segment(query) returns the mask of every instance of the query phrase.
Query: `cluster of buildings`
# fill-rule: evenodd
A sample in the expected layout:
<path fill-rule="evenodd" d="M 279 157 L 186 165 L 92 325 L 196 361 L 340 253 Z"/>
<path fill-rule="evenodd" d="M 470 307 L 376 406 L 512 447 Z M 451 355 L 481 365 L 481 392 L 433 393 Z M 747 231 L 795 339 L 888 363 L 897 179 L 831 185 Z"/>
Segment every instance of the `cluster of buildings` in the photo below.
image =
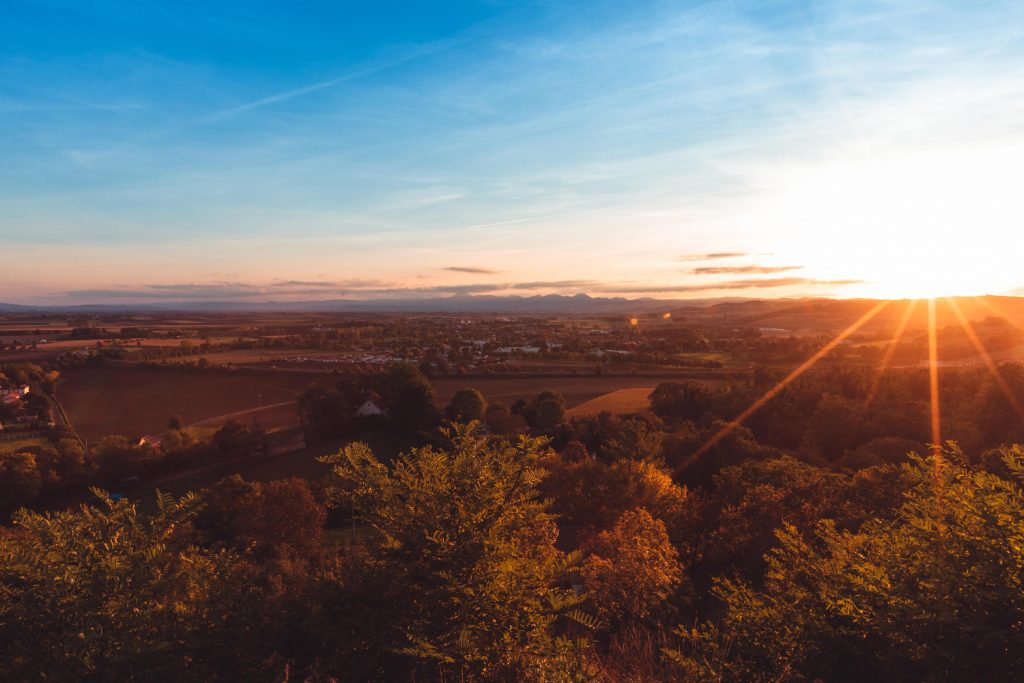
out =
<path fill-rule="evenodd" d="M 0 426 L 0 430 L 5 430 L 14 427 L 30 427 L 44 424 L 48 427 L 53 425 L 52 412 L 47 408 L 41 411 L 24 400 L 31 392 L 31 387 L 25 383 L 11 386 L 0 386 Z"/>
<path fill-rule="evenodd" d="M 30 393 L 30 386 L 26 384 L 11 386 L 0 386 L 0 404 L 8 405 L 15 404 L 21 401 L 24 397 Z"/>

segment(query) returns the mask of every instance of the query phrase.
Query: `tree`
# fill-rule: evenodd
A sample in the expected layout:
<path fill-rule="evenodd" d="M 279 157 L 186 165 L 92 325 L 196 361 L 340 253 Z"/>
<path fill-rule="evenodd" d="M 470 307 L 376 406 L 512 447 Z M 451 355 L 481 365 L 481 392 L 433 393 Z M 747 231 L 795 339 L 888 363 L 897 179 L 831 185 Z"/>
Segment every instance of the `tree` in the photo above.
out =
<path fill-rule="evenodd" d="M 765 554 L 777 544 L 776 531 L 787 523 L 809 533 L 822 518 L 835 520 L 846 529 L 862 521 L 863 510 L 847 506 L 849 479 L 843 475 L 827 471 L 787 456 L 770 460 L 750 461 L 722 469 L 714 478 L 715 490 L 709 496 L 704 522 L 707 526 L 703 564 L 709 574 L 739 575 L 758 584 L 765 573 Z"/>
<path fill-rule="evenodd" d="M 464 388 L 454 394 L 446 409 L 446 416 L 450 421 L 466 423 L 473 421 L 479 421 L 483 420 L 487 410 L 487 403 L 481 392 L 473 388 Z"/>
<path fill-rule="evenodd" d="M 853 447 L 859 430 L 862 416 L 860 407 L 844 397 L 826 392 L 822 397 L 810 419 L 807 429 L 806 440 L 808 445 L 813 451 L 821 454 L 830 461 L 834 461 L 845 451 Z"/>
<path fill-rule="evenodd" d="M 741 580 L 720 580 L 716 592 L 727 608 L 720 626 L 681 631 L 692 650 L 675 654 L 689 668 L 711 660 L 722 662 L 718 671 L 703 673 L 718 680 L 823 679 L 833 681 L 882 680 L 1019 680 L 1024 674 L 1024 500 L 1016 484 L 986 472 L 975 472 L 964 466 L 961 453 L 947 449 L 941 458 L 916 459 L 907 470 L 914 480 L 913 489 L 893 520 L 874 519 L 853 532 L 842 532 L 829 522 L 821 522 L 810 538 L 789 524 L 779 531 L 779 546 L 769 554 L 766 584 L 762 591 Z M 1018 482 L 1024 479 L 1024 461 L 1008 451 L 1006 466 Z"/>
<path fill-rule="evenodd" d="M 429 429 L 437 425 L 440 419 L 440 413 L 436 406 L 433 388 L 429 381 L 414 365 L 400 364 L 389 369 L 383 380 L 383 394 L 389 405 L 389 416 L 403 427 L 415 430 Z"/>
<path fill-rule="evenodd" d="M 224 454 L 231 454 L 254 449 L 258 447 L 262 441 L 262 434 L 256 430 L 245 426 L 233 420 L 229 420 L 213 435 L 212 440 L 215 446 Z"/>
<path fill-rule="evenodd" d="M 61 439 L 54 445 L 43 445 L 22 448 L 18 451 L 34 454 L 41 479 L 43 493 L 49 493 L 85 483 L 92 475 L 85 461 L 84 451 L 80 443 L 73 439 Z"/>
<path fill-rule="evenodd" d="M 658 385 L 649 397 L 652 411 L 660 417 L 667 418 L 690 420 L 695 420 L 701 417 L 711 408 L 712 400 L 712 394 L 705 385 L 691 380 L 681 382 L 668 382 Z"/>
<path fill-rule="evenodd" d="M 35 500 L 41 491 L 42 482 L 35 455 L 25 452 L 0 453 L 0 510 L 12 511 Z"/>
<path fill-rule="evenodd" d="M 664 438 L 664 432 L 658 429 L 658 425 L 652 423 L 650 416 L 638 416 L 628 419 L 624 419 L 618 422 L 619 427 L 614 435 L 610 436 L 602 446 L 600 453 L 603 458 L 608 461 L 613 461 L 621 459 L 636 459 L 649 460 L 657 462 L 663 461 L 662 452 L 662 445 Z"/>
<path fill-rule="evenodd" d="M 261 599 L 245 568 L 231 552 L 204 550 L 188 545 L 184 532 L 197 502 L 193 496 L 176 501 L 160 495 L 156 513 L 143 519 L 127 501 L 115 503 L 96 490 L 102 504 L 43 515 L 24 510 L 14 514 L 15 531 L 0 536 L 0 677 L 4 680 L 79 680 L 114 681 L 226 680 L 251 677 L 264 656 L 253 634 L 256 623 L 252 616 Z"/>
<path fill-rule="evenodd" d="M 541 486 L 544 495 L 552 501 L 552 510 L 565 530 L 574 532 L 576 537 L 585 539 L 598 532 L 609 529 L 626 511 L 643 509 L 664 523 L 673 542 L 683 551 L 692 543 L 701 507 L 700 501 L 691 491 L 674 483 L 669 475 L 652 462 L 627 459 L 608 464 L 587 459 L 581 462 L 572 462 L 559 457 L 549 457 L 542 461 L 548 472 Z"/>
<path fill-rule="evenodd" d="M 506 404 L 499 402 L 488 406 L 484 420 L 489 430 L 495 434 L 508 436 L 519 435 L 527 432 L 528 426 L 521 414 L 513 412 Z"/>
<path fill-rule="evenodd" d="M 568 463 L 580 463 L 590 461 L 592 457 L 583 443 L 575 439 L 566 443 L 560 454 L 563 460 Z"/>
<path fill-rule="evenodd" d="M 583 566 L 582 573 L 593 603 L 599 615 L 615 622 L 626 620 L 644 620 L 653 614 L 681 584 L 683 568 L 678 560 L 678 554 L 669 539 L 664 523 L 641 508 L 623 513 L 611 529 L 601 532 L 590 544 L 590 554 Z"/>
<path fill-rule="evenodd" d="M 549 391 L 543 391 L 530 402 L 526 407 L 523 414 L 531 428 L 541 431 L 551 430 L 564 420 L 565 412 L 564 398 L 559 394 Z"/>
<path fill-rule="evenodd" d="M 517 443 L 491 442 L 461 425 L 448 434 L 452 449 L 419 448 L 399 457 L 390 468 L 378 460 L 365 444 L 354 444 L 323 460 L 333 466 L 336 500 L 352 507 L 357 515 L 373 532 L 367 539 L 365 572 L 377 580 L 373 609 L 386 611 L 377 617 L 381 632 L 372 646 L 397 665 L 396 655 L 403 655 L 409 671 L 429 664 L 454 676 L 478 677 L 494 680 L 521 680 L 542 664 L 555 665 L 558 645 L 551 636 L 558 612 L 576 603 L 571 592 L 557 586 L 564 562 L 555 545 L 557 533 L 551 516 L 545 512 L 536 488 L 544 472 L 537 465 L 543 450 L 541 441 L 524 438 Z"/>
<path fill-rule="evenodd" d="M 100 476 L 105 483 L 112 486 L 118 486 L 126 478 L 139 475 L 143 470 L 144 462 L 150 455 L 150 448 L 137 446 L 123 436 L 113 435 L 101 438 L 91 449 L 91 458 L 99 470 Z"/>
<path fill-rule="evenodd" d="M 317 555 L 322 545 L 326 510 L 316 499 L 305 480 L 294 478 L 273 481 L 268 483 L 246 482 L 240 475 L 233 475 L 202 492 L 201 496 L 206 503 L 195 524 L 212 541 L 222 541 L 241 551 L 250 549 L 258 556 L 265 556 L 309 558 Z"/>
<path fill-rule="evenodd" d="M 180 453 L 193 447 L 197 444 L 197 440 L 193 432 L 189 430 L 178 428 L 172 428 L 163 434 L 160 440 L 160 450 L 166 455 L 172 455 Z"/>

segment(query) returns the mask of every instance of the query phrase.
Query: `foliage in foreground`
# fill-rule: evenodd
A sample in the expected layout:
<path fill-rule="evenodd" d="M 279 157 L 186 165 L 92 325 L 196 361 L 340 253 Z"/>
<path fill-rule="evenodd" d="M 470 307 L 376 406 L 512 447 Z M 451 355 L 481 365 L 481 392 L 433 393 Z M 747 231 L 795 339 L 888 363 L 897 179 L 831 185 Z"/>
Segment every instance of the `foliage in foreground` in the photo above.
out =
<path fill-rule="evenodd" d="M 778 532 L 780 546 L 769 554 L 764 590 L 755 590 L 748 582 L 720 579 L 715 591 L 727 608 L 720 626 L 679 631 L 687 646 L 670 653 L 688 672 L 698 679 L 747 681 L 806 680 L 850 681 L 875 680 L 1020 680 L 1024 671 L 1024 497 L 1017 483 L 1024 474 L 1020 448 L 1004 450 L 1005 462 L 1015 481 L 968 468 L 954 447 L 939 458 L 916 459 L 908 468 L 915 482 L 894 520 L 872 519 L 855 532 L 838 532 L 831 521 L 821 521 L 814 536 L 806 537 L 789 524 Z"/>
<path fill-rule="evenodd" d="M 573 559 L 556 550 L 557 528 L 538 497 L 537 487 L 544 472 L 537 463 L 544 452 L 543 441 L 523 437 L 515 443 L 488 441 L 472 424 L 451 431 L 452 446 L 448 451 L 427 447 L 412 450 L 388 468 L 363 444 L 354 444 L 323 460 L 333 465 L 337 498 L 374 531 L 367 542 L 363 575 L 382 579 L 359 592 L 387 612 L 372 645 L 393 672 L 396 663 L 446 671 L 463 679 L 520 680 L 563 680 L 572 675 L 572 653 L 584 643 L 555 635 L 570 624 L 593 625 L 593 621 L 577 607 L 582 602 L 563 580 Z"/>
<path fill-rule="evenodd" d="M 559 464 L 541 440 L 524 438 L 514 442 L 482 436 L 472 425 L 455 429 L 446 448 L 416 448 L 389 466 L 357 443 L 326 459 L 333 467 L 330 494 L 339 514 L 353 512 L 361 525 L 340 550 L 323 537 L 324 509 L 304 481 L 256 484 L 236 478 L 179 501 L 161 495 L 157 511 L 148 517 L 99 493 L 100 504 L 57 513 L 17 512 L 13 528 L 0 530 L 0 680 L 301 681 L 702 681 L 1019 680 L 1024 678 L 1024 520 L 1024 448 L 1003 448 L 999 474 L 972 469 L 953 447 L 940 458 L 915 459 L 899 473 L 877 468 L 854 475 L 826 474 L 786 457 L 726 468 L 700 496 L 671 482 L 652 464 L 570 460 Z M 572 519 L 598 518 L 601 523 L 580 536 L 580 553 L 559 550 L 554 518 L 540 498 L 542 489 Z M 713 575 L 716 604 L 693 596 Z M 762 566 L 744 555 L 764 552 L 767 532 L 778 528 Z M 726 551 L 745 556 L 725 565 Z M 603 498 L 588 507 L 587 490 Z"/>
<path fill-rule="evenodd" d="M 15 529 L 0 536 L 0 680 L 200 680 L 210 678 L 213 671 L 229 660 L 241 675 L 259 665 L 264 655 L 246 644 L 250 625 L 246 617 L 256 593 L 243 566 L 231 552 L 206 550 L 189 545 L 183 531 L 194 514 L 199 499 L 191 495 L 177 502 L 161 495 L 158 514 L 142 518 L 131 503 L 112 501 L 97 490 L 101 505 L 42 515 L 23 510 L 15 514 Z"/>

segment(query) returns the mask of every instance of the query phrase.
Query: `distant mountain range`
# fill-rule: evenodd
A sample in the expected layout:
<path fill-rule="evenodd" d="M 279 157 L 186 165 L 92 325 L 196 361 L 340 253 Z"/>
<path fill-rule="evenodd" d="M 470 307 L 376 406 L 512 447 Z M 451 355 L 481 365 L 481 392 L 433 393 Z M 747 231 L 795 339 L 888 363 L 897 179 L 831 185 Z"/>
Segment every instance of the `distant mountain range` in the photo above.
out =
<path fill-rule="evenodd" d="M 244 301 L 198 301 L 37 306 L 0 303 L 0 313 L 60 313 L 86 315 L 184 312 L 199 313 L 452 313 L 459 314 L 648 316 L 667 313 L 695 324 L 750 326 L 788 330 L 812 329 L 841 330 L 876 306 L 875 300 L 806 298 L 786 299 L 746 299 L 738 297 L 710 299 L 678 299 L 594 297 L 585 294 L 567 295 L 552 294 L 531 296 L 461 295 L 424 299 L 335 300 L 250 302 Z M 983 320 L 990 317 L 1005 317 L 1024 330 L 1024 297 L 987 296 L 958 298 L 960 309 L 971 320 Z M 893 302 L 875 316 L 865 330 L 894 328 L 906 310 L 906 302 Z M 908 321 L 912 330 L 927 325 L 927 306 L 919 301 Z M 937 309 L 937 321 L 940 326 L 958 323 L 953 310 L 941 301 Z"/>
<path fill-rule="evenodd" d="M 736 299 L 677 300 L 648 298 L 630 299 L 615 297 L 593 297 L 586 294 L 568 295 L 551 294 L 530 296 L 461 295 L 426 299 L 330 300 L 249 302 L 245 301 L 192 301 L 119 304 L 45 305 L 24 305 L 0 303 L 0 313 L 34 312 L 105 313 L 158 311 L 231 312 L 389 312 L 402 313 L 449 312 L 456 313 L 541 314 L 639 314 L 670 310 L 683 306 L 704 307 Z"/>

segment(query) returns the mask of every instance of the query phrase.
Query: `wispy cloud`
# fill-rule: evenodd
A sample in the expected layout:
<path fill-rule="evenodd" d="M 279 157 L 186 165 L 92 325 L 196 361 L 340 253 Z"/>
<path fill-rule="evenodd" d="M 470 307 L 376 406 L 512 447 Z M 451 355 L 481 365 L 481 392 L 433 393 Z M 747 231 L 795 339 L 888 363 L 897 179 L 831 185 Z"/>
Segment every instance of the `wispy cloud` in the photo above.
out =
<path fill-rule="evenodd" d="M 646 293 L 690 293 L 715 291 L 750 290 L 758 290 L 788 287 L 841 287 L 859 284 L 863 284 L 864 280 L 854 279 L 847 279 L 827 280 L 810 278 L 790 277 L 783 278 L 734 280 L 715 283 L 668 285 L 648 284 L 624 286 L 613 284 L 600 286 L 599 291 L 609 293 L 639 294 Z"/>
<path fill-rule="evenodd" d="M 695 268 L 688 272 L 695 275 L 743 274 L 771 274 L 787 272 L 802 269 L 802 266 L 762 266 L 752 265 L 750 266 L 711 266 Z"/>
<path fill-rule="evenodd" d="M 405 54 L 385 61 L 360 67 L 335 77 L 308 84 L 301 87 L 290 89 L 237 105 L 211 112 L 199 118 L 196 122 L 216 121 L 266 106 L 283 102 L 332 88 L 341 84 L 374 74 L 429 55 L 452 45 L 449 41 L 407 50 Z"/>
<path fill-rule="evenodd" d="M 501 271 L 480 267 L 458 266 L 449 266 L 442 269 L 447 271 L 471 274 L 497 274 Z"/>
<path fill-rule="evenodd" d="M 692 262 L 709 261 L 725 259 L 729 259 L 749 256 L 749 254 L 742 252 L 713 252 L 715 253 L 692 254 L 685 254 L 678 257 L 677 261 Z"/>
<path fill-rule="evenodd" d="M 312 281 L 290 280 L 273 282 L 270 287 L 281 288 L 306 287 L 315 288 L 333 288 L 338 287 L 336 283 L 329 281 Z"/>

